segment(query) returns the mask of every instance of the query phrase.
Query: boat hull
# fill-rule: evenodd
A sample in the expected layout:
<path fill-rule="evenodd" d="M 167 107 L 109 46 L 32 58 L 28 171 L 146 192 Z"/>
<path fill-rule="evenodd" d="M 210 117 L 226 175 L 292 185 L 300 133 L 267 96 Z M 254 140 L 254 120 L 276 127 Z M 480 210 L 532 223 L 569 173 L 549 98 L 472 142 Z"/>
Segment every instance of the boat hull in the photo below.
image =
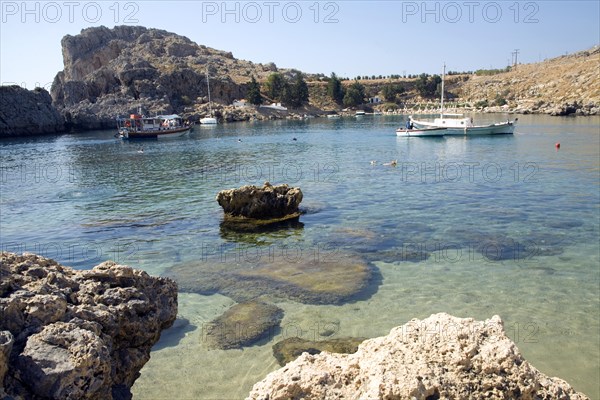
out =
<path fill-rule="evenodd" d="M 218 123 L 216 118 L 212 117 L 207 117 L 200 119 L 200 124 L 205 125 L 215 125 Z"/>
<path fill-rule="evenodd" d="M 444 136 L 447 130 L 446 128 L 436 128 L 414 129 L 410 129 L 400 128 L 396 130 L 397 137 L 440 137 Z"/>
<path fill-rule="evenodd" d="M 148 139 L 157 139 L 174 138 L 182 136 L 189 132 L 192 127 L 189 126 L 174 129 L 170 129 L 159 131 L 131 131 L 123 130 L 119 132 L 121 138 L 125 140 Z"/>
<path fill-rule="evenodd" d="M 485 125 L 457 126 L 449 126 L 445 127 L 446 130 L 444 134 L 448 136 L 451 135 L 456 136 L 463 135 L 461 136 L 489 135 L 512 134 L 514 133 L 515 125 L 515 121 L 508 121 L 508 122 Z M 414 126 L 420 129 L 443 128 L 437 123 L 433 122 L 412 120 Z"/>

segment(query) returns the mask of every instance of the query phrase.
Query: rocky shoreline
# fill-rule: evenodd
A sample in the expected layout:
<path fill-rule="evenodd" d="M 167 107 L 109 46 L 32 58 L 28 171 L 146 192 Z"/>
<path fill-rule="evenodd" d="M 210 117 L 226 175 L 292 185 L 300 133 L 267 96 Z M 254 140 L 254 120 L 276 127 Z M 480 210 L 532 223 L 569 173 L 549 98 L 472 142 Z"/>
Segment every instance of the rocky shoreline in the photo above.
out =
<path fill-rule="evenodd" d="M 0 398 L 31 399 L 131 399 L 130 389 L 144 364 L 149 360 L 151 347 L 159 340 L 161 331 L 171 326 L 176 319 L 177 309 L 177 285 L 169 279 L 151 277 L 145 272 L 111 262 L 105 262 L 89 270 L 79 271 L 60 265 L 56 261 L 28 253 L 20 255 L 3 251 L 0 255 Z"/>
<path fill-rule="evenodd" d="M 589 400 L 588 396 L 577 392 L 564 380 L 546 376 L 525 360 L 514 343 L 506 336 L 502 321 L 497 315 L 482 322 L 469 318 L 458 318 L 441 312 L 422 320 L 414 319 L 402 326 L 395 328 L 386 336 L 367 340 L 358 345 L 358 350 L 351 354 L 337 354 L 325 352 L 318 354 L 303 353 L 300 357 L 268 375 L 264 380 L 255 384 L 246 400 L 280 400 L 292 398 L 330 400 L 337 399 L 416 399 L 420 400 L 441 399 L 558 399 Z"/>

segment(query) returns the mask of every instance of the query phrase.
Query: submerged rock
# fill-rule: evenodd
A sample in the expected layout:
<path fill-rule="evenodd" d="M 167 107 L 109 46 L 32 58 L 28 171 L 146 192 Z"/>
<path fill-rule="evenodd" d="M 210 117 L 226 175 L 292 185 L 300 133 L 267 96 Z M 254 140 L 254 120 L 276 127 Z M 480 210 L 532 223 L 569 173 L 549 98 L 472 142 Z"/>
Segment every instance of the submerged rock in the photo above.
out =
<path fill-rule="evenodd" d="M 347 354 L 354 353 L 358 350 L 358 345 L 363 342 L 366 338 L 339 338 L 316 341 L 311 341 L 296 337 L 292 337 L 281 341 L 272 346 L 274 356 L 282 367 L 283 366 L 299 357 L 303 353 L 307 353 L 312 355 L 321 353 L 323 350 L 331 353 L 343 353 Z"/>
<path fill-rule="evenodd" d="M 300 215 L 298 207 L 303 197 L 302 191 L 298 188 L 291 188 L 286 184 L 276 186 L 272 186 L 269 182 L 265 182 L 263 187 L 252 186 L 246 185 L 239 188 L 220 191 L 216 198 L 217 201 L 224 211 L 226 218 L 234 218 L 239 217 L 257 220 L 273 220 L 279 223 L 282 219 L 295 218 Z"/>
<path fill-rule="evenodd" d="M 246 254 L 241 247 L 233 254 L 222 254 L 220 259 L 216 258 L 200 262 L 179 265 L 169 268 L 164 274 L 177 282 L 181 291 L 203 294 L 219 293 L 230 297 L 238 302 L 250 300 L 264 295 L 285 298 L 309 304 L 338 304 L 349 300 L 366 290 L 372 276 L 372 268 L 357 255 L 339 251 L 318 255 L 297 255 L 296 248 L 284 249 L 276 254 L 271 246 L 261 253 L 261 248 L 252 247 Z"/>
<path fill-rule="evenodd" d="M 215 347 L 221 349 L 226 349 L 239 348 L 252 345 L 259 340 L 274 334 L 274 329 L 278 327 L 283 317 L 283 310 L 274 305 L 259 301 L 250 301 L 234 305 L 222 315 L 203 327 L 203 337 L 211 347 Z"/>
<path fill-rule="evenodd" d="M 63 266 L 52 260 L 32 254 L 19 255 L 3 252 L 0 256 L 0 375 L 5 370 L 4 387 L 9 396 L 28 398 L 118 399 L 131 397 L 130 388 L 139 375 L 140 370 L 150 357 L 151 346 L 158 341 L 161 331 L 169 327 L 177 316 L 177 286 L 169 279 L 151 277 L 145 272 L 111 262 L 104 262 L 90 270 L 78 271 Z M 5 369 L 2 365 L 7 349 L 10 354 L 10 361 Z M 12 346 L 5 345 L 11 343 L 11 335 L 15 338 Z"/>
<path fill-rule="evenodd" d="M 528 399 L 589 399 L 584 395 L 577 392 L 565 381 L 544 375 L 525 360 L 514 343 L 506 336 L 501 319 L 497 315 L 485 321 L 476 321 L 470 318 L 457 318 L 441 312 L 423 320 L 413 319 L 403 326 L 392 329 L 389 335 L 364 341 L 355 354 L 333 354 L 324 352 L 316 355 L 304 354 L 254 385 L 247 399 L 285 399 L 289 398 L 320 399 L 360 398 L 377 399 L 389 398 L 426 400 L 443 398 L 448 399 L 488 398 L 505 399 L 511 398 Z"/>

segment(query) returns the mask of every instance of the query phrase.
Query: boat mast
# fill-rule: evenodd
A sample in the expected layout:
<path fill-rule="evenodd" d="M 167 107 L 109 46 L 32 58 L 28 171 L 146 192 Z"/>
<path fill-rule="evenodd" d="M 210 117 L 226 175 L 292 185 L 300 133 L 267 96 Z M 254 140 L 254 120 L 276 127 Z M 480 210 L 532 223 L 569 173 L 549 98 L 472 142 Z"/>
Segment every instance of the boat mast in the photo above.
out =
<path fill-rule="evenodd" d="M 445 69 L 446 67 L 444 63 L 443 68 L 442 80 L 441 93 L 441 103 L 440 114 L 440 118 L 443 118 L 444 100 L 444 87 L 445 73 Z"/>
<path fill-rule="evenodd" d="M 210 88 L 209 77 L 208 66 L 207 64 L 206 70 L 207 88 L 208 92 L 209 108 L 209 113 L 212 117 L 211 99 L 210 94 Z"/>

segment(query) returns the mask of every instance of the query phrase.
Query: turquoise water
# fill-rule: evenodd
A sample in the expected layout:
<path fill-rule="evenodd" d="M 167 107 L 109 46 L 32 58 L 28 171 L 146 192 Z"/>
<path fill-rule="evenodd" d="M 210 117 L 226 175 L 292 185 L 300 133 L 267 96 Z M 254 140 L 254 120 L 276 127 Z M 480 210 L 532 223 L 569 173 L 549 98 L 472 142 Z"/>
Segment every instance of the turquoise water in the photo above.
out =
<path fill-rule="evenodd" d="M 235 302 L 222 295 L 179 294 L 180 316 L 191 324 L 165 332 L 133 389 L 135 398 L 244 398 L 253 384 L 278 367 L 271 353 L 271 344 L 291 335 L 312 339 L 323 326 L 338 326 L 336 335 L 372 337 L 386 334 L 394 326 L 441 311 L 483 319 L 498 313 L 504 320 L 507 332 L 532 364 L 546 374 L 561 377 L 596 400 L 600 398 L 598 386 L 600 379 L 600 247 L 600 118 L 558 118 L 522 115 L 514 135 L 470 138 L 397 138 L 393 130 L 402 124 L 402 117 L 366 117 L 360 119 L 281 121 L 198 127 L 188 136 L 167 141 L 121 142 L 109 131 L 51 137 L 1 140 L 1 242 L 3 250 L 36 252 L 77 268 L 89 268 L 108 258 L 158 275 L 174 265 L 197 261 L 221 251 L 261 258 L 271 249 L 294 248 L 307 254 L 343 249 L 360 253 L 379 273 L 376 290 L 370 297 L 341 305 L 307 305 L 283 299 L 273 300 L 286 312 L 280 331 L 257 345 L 241 350 L 210 350 L 203 341 L 203 325 L 221 314 Z M 302 187 L 303 226 L 253 235 L 230 235 L 220 229 L 222 211 L 214 199 L 218 190 L 267 181 Z M 413 263 L 400 256 L 402 250 L 422 255 Z M 479 120 L 507 119 L 503 116 L 482 115 Z M 383 164 L 397 159 L 397 167 Z"/>

